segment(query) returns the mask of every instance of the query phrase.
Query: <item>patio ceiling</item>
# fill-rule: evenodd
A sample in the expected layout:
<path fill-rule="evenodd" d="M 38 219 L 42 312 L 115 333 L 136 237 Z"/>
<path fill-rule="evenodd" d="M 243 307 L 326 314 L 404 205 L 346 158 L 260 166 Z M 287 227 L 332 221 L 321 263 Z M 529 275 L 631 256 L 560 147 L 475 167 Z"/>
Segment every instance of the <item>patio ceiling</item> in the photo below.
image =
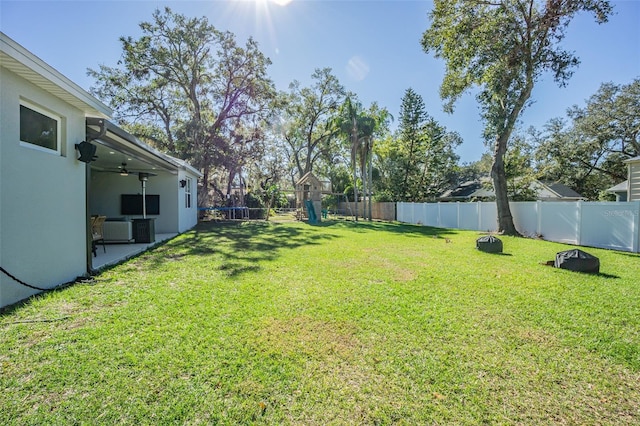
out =
<path fill-rule="evenodd" d="M 130 172 L 143 172 L 156 173 L 160 170 L 166 170 L 144 161 L 139 157 L 131 153 L 127 153 L 106 145 L 97 140 L 92 143 L 97 147 L 96 152 L 97 159 L 91 163 L 91 167 L 94 171 L 107 172 L 118 172 L 123 164 L 126 164 L 126 169 Z"/>
<path fill-rule="evenodd" d="M 91 162 L 92 169 L 96 171 L 113 172 L 119 172 L 122 165 L 126 163 L 126 169 L 130 172 L 144 172 L 151 173 L 166 172 L 177 175 L 178 167 L 171 158 L 152 148 L 143 143 L 117 126 L 103 119 L 93 118 L 87 118 L 87 140 L 96 146 L 96 160 Z"/>

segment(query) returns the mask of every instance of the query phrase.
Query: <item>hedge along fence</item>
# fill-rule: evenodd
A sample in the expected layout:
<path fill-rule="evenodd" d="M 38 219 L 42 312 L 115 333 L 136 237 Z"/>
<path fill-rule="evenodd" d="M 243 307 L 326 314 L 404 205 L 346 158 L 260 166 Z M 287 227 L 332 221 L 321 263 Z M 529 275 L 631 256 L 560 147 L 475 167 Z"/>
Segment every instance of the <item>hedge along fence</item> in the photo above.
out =
<path fill-rule="evenodd" d="M 640 228 L 640 201 L 628 202 L 559 202 L 538 201 L 534 202 L 511 202 L 510 206 L 516 228 L 521 234 L 528 236 L 537 236 L 546 240 L 571 244 L 633 252 L 640 252 L 639 242 Z M 454 203 L 397 203 L 397 220 L 401 222 L 446 228 L 494 232 L 498 230 L 497 217 L 497 208 L 495 202 L 458 202 Z"/>

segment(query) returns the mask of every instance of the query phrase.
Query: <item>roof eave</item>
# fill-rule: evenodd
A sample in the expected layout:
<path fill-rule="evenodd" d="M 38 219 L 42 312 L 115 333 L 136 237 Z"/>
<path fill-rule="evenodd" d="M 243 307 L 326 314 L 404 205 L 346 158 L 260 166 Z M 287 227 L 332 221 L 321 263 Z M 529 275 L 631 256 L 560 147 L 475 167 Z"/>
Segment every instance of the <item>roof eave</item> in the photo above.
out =
<path fill-rule="evenodd" d="M 93 117 L 87 117 L 86 120 L 88 140 L 98 140 L 105 145 L 128 154 L 141 157 L 157 166 L 176 174 L 178 169 L 180 169 L 180 165 L 169 156 L 145 144 L 118 126 L 104 119 Z"/>
<path fill-rule="evenodd" d="M 57 97 L 83 111 L 86 116 L 96 116 L 102 118 L 108 118 L 112 116 L 113 112 L 110 108 L 59 72 L 0 31 L 0 63 L 3 67 Z"/>

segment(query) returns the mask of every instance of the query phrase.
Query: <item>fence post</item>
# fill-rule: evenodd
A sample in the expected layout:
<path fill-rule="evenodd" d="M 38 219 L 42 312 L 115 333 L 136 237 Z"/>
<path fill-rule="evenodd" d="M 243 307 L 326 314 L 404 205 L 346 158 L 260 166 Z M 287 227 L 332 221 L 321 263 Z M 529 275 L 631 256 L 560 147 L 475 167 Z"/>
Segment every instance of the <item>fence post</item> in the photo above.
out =
<path fill-rule="evenodd" d="M 536 216 L 537 222 L 536 233 L 538 237 L 543 235 L 542 230 L 542 201 L 538 200 L 536 202 Z"/>
<path fill-rule="evenodd" d="M 640 253 L 640 247 L 638 247 L 638 239 L 640 239 L 640 201 L 636 201 L 636 210 L 633 216 L 633 245 L 632 249 L 634 253 Z"/>
<path fill-rule="evenodd" d="M 482 208 L 481 201 L 477 201 L 476 203 L 477 221 L 477 225 L 476 229 L 479 230 L 481 230 L 482 220 Z"/>
<path fill-rule="evenodd" d="M 578 200 L 577 209 L 578 216 L 577 221 L 577 245 L 580 246 L 582 245 L 582 209 L 582 205 L 583 201 L 582 200 Z"/>

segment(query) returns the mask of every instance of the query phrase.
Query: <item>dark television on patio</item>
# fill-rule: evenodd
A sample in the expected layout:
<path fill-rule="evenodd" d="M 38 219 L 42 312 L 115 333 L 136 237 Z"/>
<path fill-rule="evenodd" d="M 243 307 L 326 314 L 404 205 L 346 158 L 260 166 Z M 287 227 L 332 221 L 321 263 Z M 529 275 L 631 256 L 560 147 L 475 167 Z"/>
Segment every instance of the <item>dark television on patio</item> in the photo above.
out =
<path fill-rule="evenodd" d="M 121 215 L 143 215 L 142 194 L 121 194 Z M 154 195 L 146 194 L 146 214 L 151 215 L 160 215 L 160 208 L 159 195 Z"/>

